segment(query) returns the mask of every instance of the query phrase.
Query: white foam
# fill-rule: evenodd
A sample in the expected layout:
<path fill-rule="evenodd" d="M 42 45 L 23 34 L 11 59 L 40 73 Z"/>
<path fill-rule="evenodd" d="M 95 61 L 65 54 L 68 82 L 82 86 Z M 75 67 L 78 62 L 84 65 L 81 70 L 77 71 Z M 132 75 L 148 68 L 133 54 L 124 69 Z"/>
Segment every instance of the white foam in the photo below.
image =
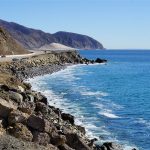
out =
<path fill-rule="evenodd" d="M 121 118 L 120 117 L 114 114 L 113 114 L 112 110 L 101 110 L 103 111 L 99 112 L 99 114 L 109 118 L 115 118 L 113 119 L 117 118 Z"/>
<path fill-rule="evenodd" d="M 91 91 L 81 91 L 81 93 L 80 91 L 81 95 L 86 96 L 108 96 L 108 94 L 104 92 L 100 91 L 93 92 Z"/>

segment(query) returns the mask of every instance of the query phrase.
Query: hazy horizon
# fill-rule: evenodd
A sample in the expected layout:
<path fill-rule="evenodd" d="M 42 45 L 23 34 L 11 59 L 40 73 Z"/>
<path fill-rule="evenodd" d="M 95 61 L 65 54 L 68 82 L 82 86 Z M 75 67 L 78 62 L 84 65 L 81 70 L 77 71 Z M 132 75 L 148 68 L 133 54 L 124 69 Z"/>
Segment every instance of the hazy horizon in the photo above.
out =
<path fill-rule="evenodd" d="M 150 29 L 149 31 L 150 21 L 149 17 L 150 11 L 150 1 L 144 0 L 81 0 L 37 0 L 39 1 L 33 0 L 1 0 L 1 7 L 0 12 L 1 16 L 0 19 L 5 20 L 11 22 L 15 22 L 22 25 L 32 28 L 39 29 L 50 33 L 54 33 L 58 31 L 64 31 L 77 33 L 87 35 L 101 42 L 106 49 L 150 49 L 150 41 L 149 43 L 150 35 Z"/>

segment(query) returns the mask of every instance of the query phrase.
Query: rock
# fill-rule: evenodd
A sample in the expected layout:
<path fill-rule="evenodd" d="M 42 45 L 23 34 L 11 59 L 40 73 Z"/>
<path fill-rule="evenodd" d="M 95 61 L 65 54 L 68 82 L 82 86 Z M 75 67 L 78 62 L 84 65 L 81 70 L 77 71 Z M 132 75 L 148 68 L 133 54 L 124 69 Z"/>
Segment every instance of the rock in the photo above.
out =
<path fill-rule="evenodd" d="M 35 115 L 31 115 L 28 119 L 27 123 L 29 127 L 30 127 L 41 132 L 45 132 L 50 133 L 52 129 L 51 123 L 47 120 L 42 118 L 42 117 L 37 116 Z"/>
<path fill-rule="evenodd" d="M 88 146 L 92 148 L 94 146 L 94 142 L 98 140 L 97 138 L 93 138 L 93 140 L 92 138 L 88 144 Z"/>
<path fill-rule="evenodd" d="M 4 135 L 5 133 L 6 135 L 6 130 L 5 129 L 0 127 L 0 136 Z"/>
<path fill-rule="evenodd" d="M 59 148 L 61 150 L 76 150 L 74 149 L 73 149 L 66 144 L 62 145 L 60 145 Z"/>
<path fill-rule="evenodd" d="M 31 134 L 33 134 L 33 142 L 35 142 L 41 145 L 45 145 L 49 144 L 50 140 L 50 138 L 48 134 L 47 133 L 37 132 L 39 131 L 35 131 Z"/>
<path fill-rule="evenodd" d="M 23 102 L 23 96 L 20 94 L 16 92 L 10 91 L 9 92 L 9 98 L 14 101 L 20 104 L 21 103 Z"/>
<path fill-rule="evenodd" d="M 25 90 L 22 86 L 18 86 L 18 89 L 22 92 L 26 91 Z"/>
<path fill-rule="evenodd" d="M 56 134 L 54 136 L 54 134 L 51 136 L 51 140 L 50 140 L 53 145 L 57 146 L 64 145 L 66 141 L 66 137 L 64 135 L 60 135 Z"/>
<path fill-rule="evenodd" d="M 85 128 L 81 126 L 77 125 L 76 124 L 77 129 L 83 134 L 85 135 L 86 133 Z"/>
<path fill-rule="evenodd" d="M 37 102 L 36 105 L 35 111 L 39 111 L 44 114 L 48 114 L 49 113 L 49 109 L 48 106 L 41 102 Z"/>
<path fill-rule="evenodd" d="M 62 113 L 61 116 L 64 121 L 69 121 L 73 126 L 74 124 L 74 116 L 70 115 L 71 114 Z"/>
<path fill-rule="evenodd" d="M 105 144 L 104 142 L 102 146 L 100 146 L 99 150 L 123 150 L 122 146 L 113 142 L 106 142 Z"/>
<path fill-rule="evenodd" d="M 34 96 L 30 94 L 28 94 L 28 97 L 30 102 L 34 102 Z"/>
<path fill-rule="evenodd" d="M 47 105 L 48 105 L 48 103 L 47 98 L 40 93 L 37 93 L 36 98 L 36 102 L 42 102 Z"/>
<path fill-rule="evenodd" d="M 27 117 L 28 119 L 29 115 L 19 111 L 20 110 L 15 110 L 11 111 L 8 117 L 8 124 L 10 125 L 18 123 L 23 123 L 24 125 L 27 121 Z"/>
<path fill-rule="evenodd" d="M 1 84 L 0 85 L 0 89 L 5 91 L 9 91 L 9 87 L 7 85 Z"/>
<path fill-rule="evenodd" d="M 35 108 L 35 104 L 32 102 L 24 102 L 20 104 L 18 108 L 19 110 L 30 115 L 34 112 Z"/>
<path fill-rule="evenodd" d="M 48 149 L 49 150 L 59 150 L 57 147 L 51 144 L 49 144 L 47 145 Z"/>
<path fill-rule="evenodd" d="M 5 118 L 7 118 L 9 114 L 12 110 L 16 110 L 17 108 L 18 107 L 11 102 L 12 101 L 7 101 L 1 98 L 0 99 L 0 117 Z"/>
<path fill-rule="evenodd" d="M 67 134 L 66 136 L 67 140 L 66 144 L 70 146 L 72 148 L 78 150 L 91 150 L 91 149 L 78 135 L 74 133 L 70 133 L 72 134 Z"/>
<path fill-rule="evenodd" d="M 107 60 L 98 58 L 94 61 L 97 63 L 102 63 L 107 62 Z"/>
<path fill-rule="evenodd" d="M 17 138 L 21 138 L 23 140 L 28 141 L 32 141 L 33 137 L 31 131 L 29 131 L 27 127 L 24 125 L 20 123 L 16 123 L 13 127 L 9 127 L 8 130 L 9 133 L 13 136 Z"/>

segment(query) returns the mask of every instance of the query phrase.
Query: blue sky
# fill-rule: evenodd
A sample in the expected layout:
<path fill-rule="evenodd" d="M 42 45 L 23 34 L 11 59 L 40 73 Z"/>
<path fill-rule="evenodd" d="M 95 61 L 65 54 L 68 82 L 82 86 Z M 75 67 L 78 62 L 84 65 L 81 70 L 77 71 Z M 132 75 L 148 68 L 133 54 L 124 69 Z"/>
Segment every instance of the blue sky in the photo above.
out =
<path fill-rule="evenodd" d="M 119 49 L 124 49 L 128 48 L 137 49 L 150 49 L 150 0 L 0 0 L 0 18 L 7 21 L 12 21 L 33 28 L 40 29 L 47 32 L 52 33 L 59 31 L 66 31 L 78 33 L 88 35 L 96 39 L 102 43 L 106 48 Z"/>

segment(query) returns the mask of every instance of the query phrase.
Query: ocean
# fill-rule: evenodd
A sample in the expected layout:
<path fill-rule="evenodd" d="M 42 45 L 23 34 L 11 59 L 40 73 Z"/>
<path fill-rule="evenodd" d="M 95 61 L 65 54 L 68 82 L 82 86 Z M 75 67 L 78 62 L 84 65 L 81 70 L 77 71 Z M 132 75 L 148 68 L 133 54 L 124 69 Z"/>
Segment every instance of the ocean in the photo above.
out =
<path fill-rule="evenodd" d="M 87 136 L 91 138 L 95 137 L 99 139 L 98 143 L 109 141 L 117 142 L 123 145 L 125 150 L 131 150 L 132 146 L 140 150 L 150 150 L 150 51 L 128 50 L 80 50 L 79 52 L 82 56 L 87 58 L 94 59 L 98 57 L 103 58 L 108 60 L 108 63 L 104 64 L 84 65 L 76 65 L 67 67 L 67 69 L 54 73 L 50 75 L 39 76 L 29 80 L 32 85 L 34 90 L 40 91 L 47 96 L 50 104 L 57 107 L 62 109 L 65 112 L 70 113 L 76 117 L 75 121 L 76 123 L 85 127 L 87 132 Z"/>

